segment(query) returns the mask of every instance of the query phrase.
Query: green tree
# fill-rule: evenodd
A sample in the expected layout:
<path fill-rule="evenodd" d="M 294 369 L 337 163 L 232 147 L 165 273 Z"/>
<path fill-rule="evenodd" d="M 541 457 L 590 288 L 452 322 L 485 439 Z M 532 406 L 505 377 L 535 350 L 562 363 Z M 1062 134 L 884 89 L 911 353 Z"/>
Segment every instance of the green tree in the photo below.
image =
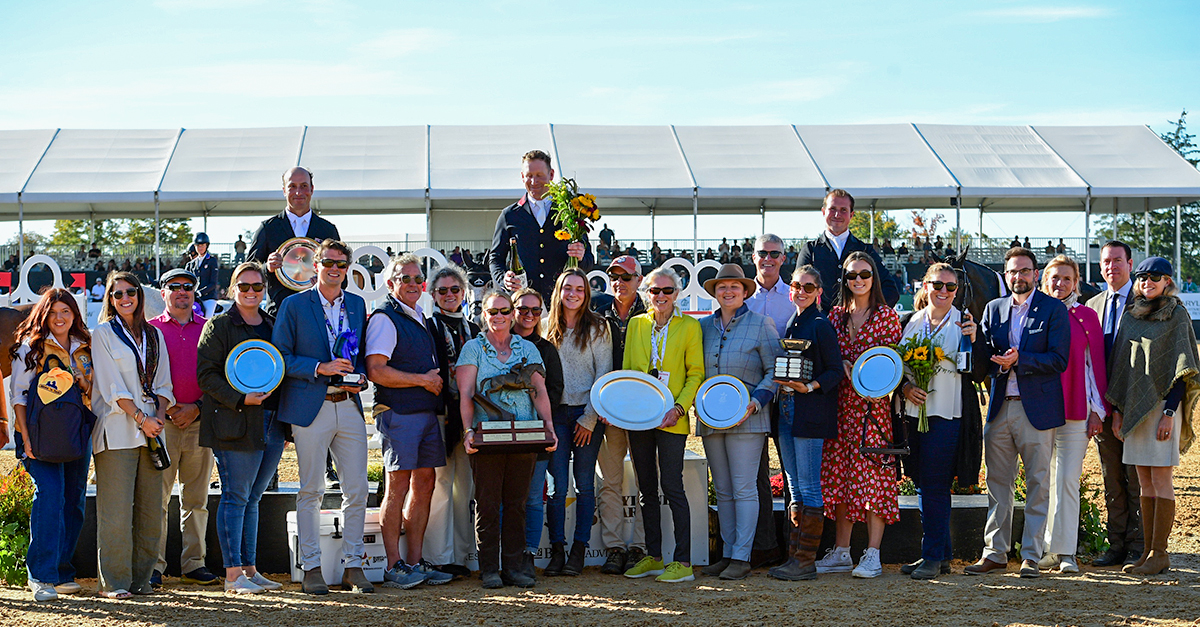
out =
<path fill-rule="evenodd" d="M 159 232 L 159 241 L 163 244 L 184 244 L 192 242 L 192 235 L 189 220 L 185 218 L 160 219 Z M 125 241 L 134 244 L 152 244 L 154 240 L 154 219 L 133 219 L 124 221 L 128 223 L 125 234 Z"/>
<path fill-rule="evenodd" d="M 906 236 L 895 220 L 890 217 L 887 212 L 877 211 L 874 215 L 875 237 L 882 241 L 899 239 Z M 863 241 L 871 242 L 871 223 L 872 211 L 865 209 L 855 211 L 851 218 L 849 229 L 854 236 Z"/>
<path fill-rule="evenodd" d="M 76 247 L 81 244 L 90 246 L 92 230 L 88 220 L 56 220 L 50 238 L 50 244 L 58 246 Z M 95 241 L 102 243 L 107 242 L 117 242 L 123 240 L 122 224 L 123 220 L 100 220 L 95 222 Z"/>
<path fill-rule="evenodd" d="M 103 248 L 105 244 L 125 243 L 130 244 L 152 244 L 154 240 L 154 219 L 111 219 L 97 221 L 95 227 L 95 239 Z M 56 220 L 50 242 L 55 245 L 68 246 L 90 245 L 90 226 L 88 220 Z M 192 234 L 188 220 L 184 218 L 160 220 L 160 243 L 165 244 L 185 244 L 191 242 Z"/>
<path fill-rule="evenodd" d="M 1200 276 L 1200 203 L 1189 203 L 1181 207 L 1181 267 L 1177 271 L 1179 278 Z M 1175 226 L 1175 214 L 1174 207 L 1149 211 L 1150 254 L 1174 260 Z M 1200 165 L 1200 148 L 1194 143 L 1195 135 L 1186 131 L 1186 108 L 1175 121 L 1168 121 L 1171 130 L 1160 134 L 1160 138 L 1194 166 Z M 1145 227 L 1143 214 L 1117 215 L 1116 222 L 1116 238 L 1125 242 L 1138 251 L 1145 247 Z M 1113 216 L 1109 214 L 1097 217 L 1096 240 L 1101 243 L 1113 237 Z"/>

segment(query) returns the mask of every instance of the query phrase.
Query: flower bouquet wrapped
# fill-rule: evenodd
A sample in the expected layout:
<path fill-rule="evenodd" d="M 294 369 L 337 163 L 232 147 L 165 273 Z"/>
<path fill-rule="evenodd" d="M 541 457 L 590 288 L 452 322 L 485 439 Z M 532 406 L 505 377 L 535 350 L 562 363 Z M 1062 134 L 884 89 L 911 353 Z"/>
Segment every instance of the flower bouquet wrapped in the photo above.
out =
<path fill-rule="evenodd" d="M 905 339 L 893 348 L 900 354 L 906 372 L 912 376 L 915 386 L 929 393 L 929 384 L 938 373 L 949 370 L 941 365 L 945 357 L 944 350 L 933 337 L 919 333 Z M 922 403 L 919 407 L 918 418 L 918 431 L 922 433 L 928 432 L 929 428 L 926 403 Z"/>
<path fill-rule="evenodd" d="M 552 209 L 555 221 L 559 227 L 554 234 L 556 239 L 563 241 L 581 241 L 592 229 L 592 223 L 599 219 L 600 215 L 595 195 L 580 193 L 576 181 L 572 178 L 563 178 L 558 181 L 547 185 L 547 193 L 552 199 Z M 579 260 L 573 257 L 568 257 L 566 268 L 578 267 Z"/>

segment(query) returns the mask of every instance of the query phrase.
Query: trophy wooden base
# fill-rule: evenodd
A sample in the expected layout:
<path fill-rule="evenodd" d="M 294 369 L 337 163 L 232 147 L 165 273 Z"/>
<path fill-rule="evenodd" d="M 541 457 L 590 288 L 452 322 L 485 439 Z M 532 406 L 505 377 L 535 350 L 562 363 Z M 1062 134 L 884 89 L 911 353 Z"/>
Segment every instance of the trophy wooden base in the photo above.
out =
<path fill-rule="evenodd" d="M 494 420 L 478 422 L 475 427 L 476 431 L 474 445 L 480 453 L 503 454 L 513 454 L 542 452 L 555 442 L 541 420 L 515 421 Z"/>

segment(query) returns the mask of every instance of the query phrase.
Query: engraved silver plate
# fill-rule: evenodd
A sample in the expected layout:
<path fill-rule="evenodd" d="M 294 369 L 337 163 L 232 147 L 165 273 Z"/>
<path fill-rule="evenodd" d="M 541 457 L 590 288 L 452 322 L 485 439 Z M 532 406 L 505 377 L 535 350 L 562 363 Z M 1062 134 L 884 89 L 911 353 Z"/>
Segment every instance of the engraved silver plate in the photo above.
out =
<path fill-rule="evenodd" d="M 657 428 L 662 422 L 664 415 L 676 403 L 670 389 L 662 381 L 643 372 L 631 370 L 618 370 L 606 374 L 596 381 L 591 390 L 591 402 L 596 411 L 613 425 L 626 430 L 642 431 Z"/>
<path fill-rule="evenodd" d="M 713 429 L 727 429 L 736 425 L 741 421 L 750 402 L 750 394 L 743 382 L 731 375 L 717 375 L 704 381 L 698 390 L 695 403 L 696 412 L 701 422 Z"/>

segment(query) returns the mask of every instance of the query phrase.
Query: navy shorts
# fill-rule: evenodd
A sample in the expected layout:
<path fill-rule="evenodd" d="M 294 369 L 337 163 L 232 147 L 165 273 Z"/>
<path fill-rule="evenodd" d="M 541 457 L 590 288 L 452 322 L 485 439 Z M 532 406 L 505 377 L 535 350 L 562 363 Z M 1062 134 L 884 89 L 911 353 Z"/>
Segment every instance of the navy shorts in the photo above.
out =
<path fill-rule="evenodd" d="M 446 449 L 443 441 L 441 421 L 433 411 L 413 414 L 399 414 L 389 409 L 376 416 L 376 426 L 382 437 L 382 453 L 385 470 L 389 472 L 427 468 L 441 467 L 446 465 Z"/>

